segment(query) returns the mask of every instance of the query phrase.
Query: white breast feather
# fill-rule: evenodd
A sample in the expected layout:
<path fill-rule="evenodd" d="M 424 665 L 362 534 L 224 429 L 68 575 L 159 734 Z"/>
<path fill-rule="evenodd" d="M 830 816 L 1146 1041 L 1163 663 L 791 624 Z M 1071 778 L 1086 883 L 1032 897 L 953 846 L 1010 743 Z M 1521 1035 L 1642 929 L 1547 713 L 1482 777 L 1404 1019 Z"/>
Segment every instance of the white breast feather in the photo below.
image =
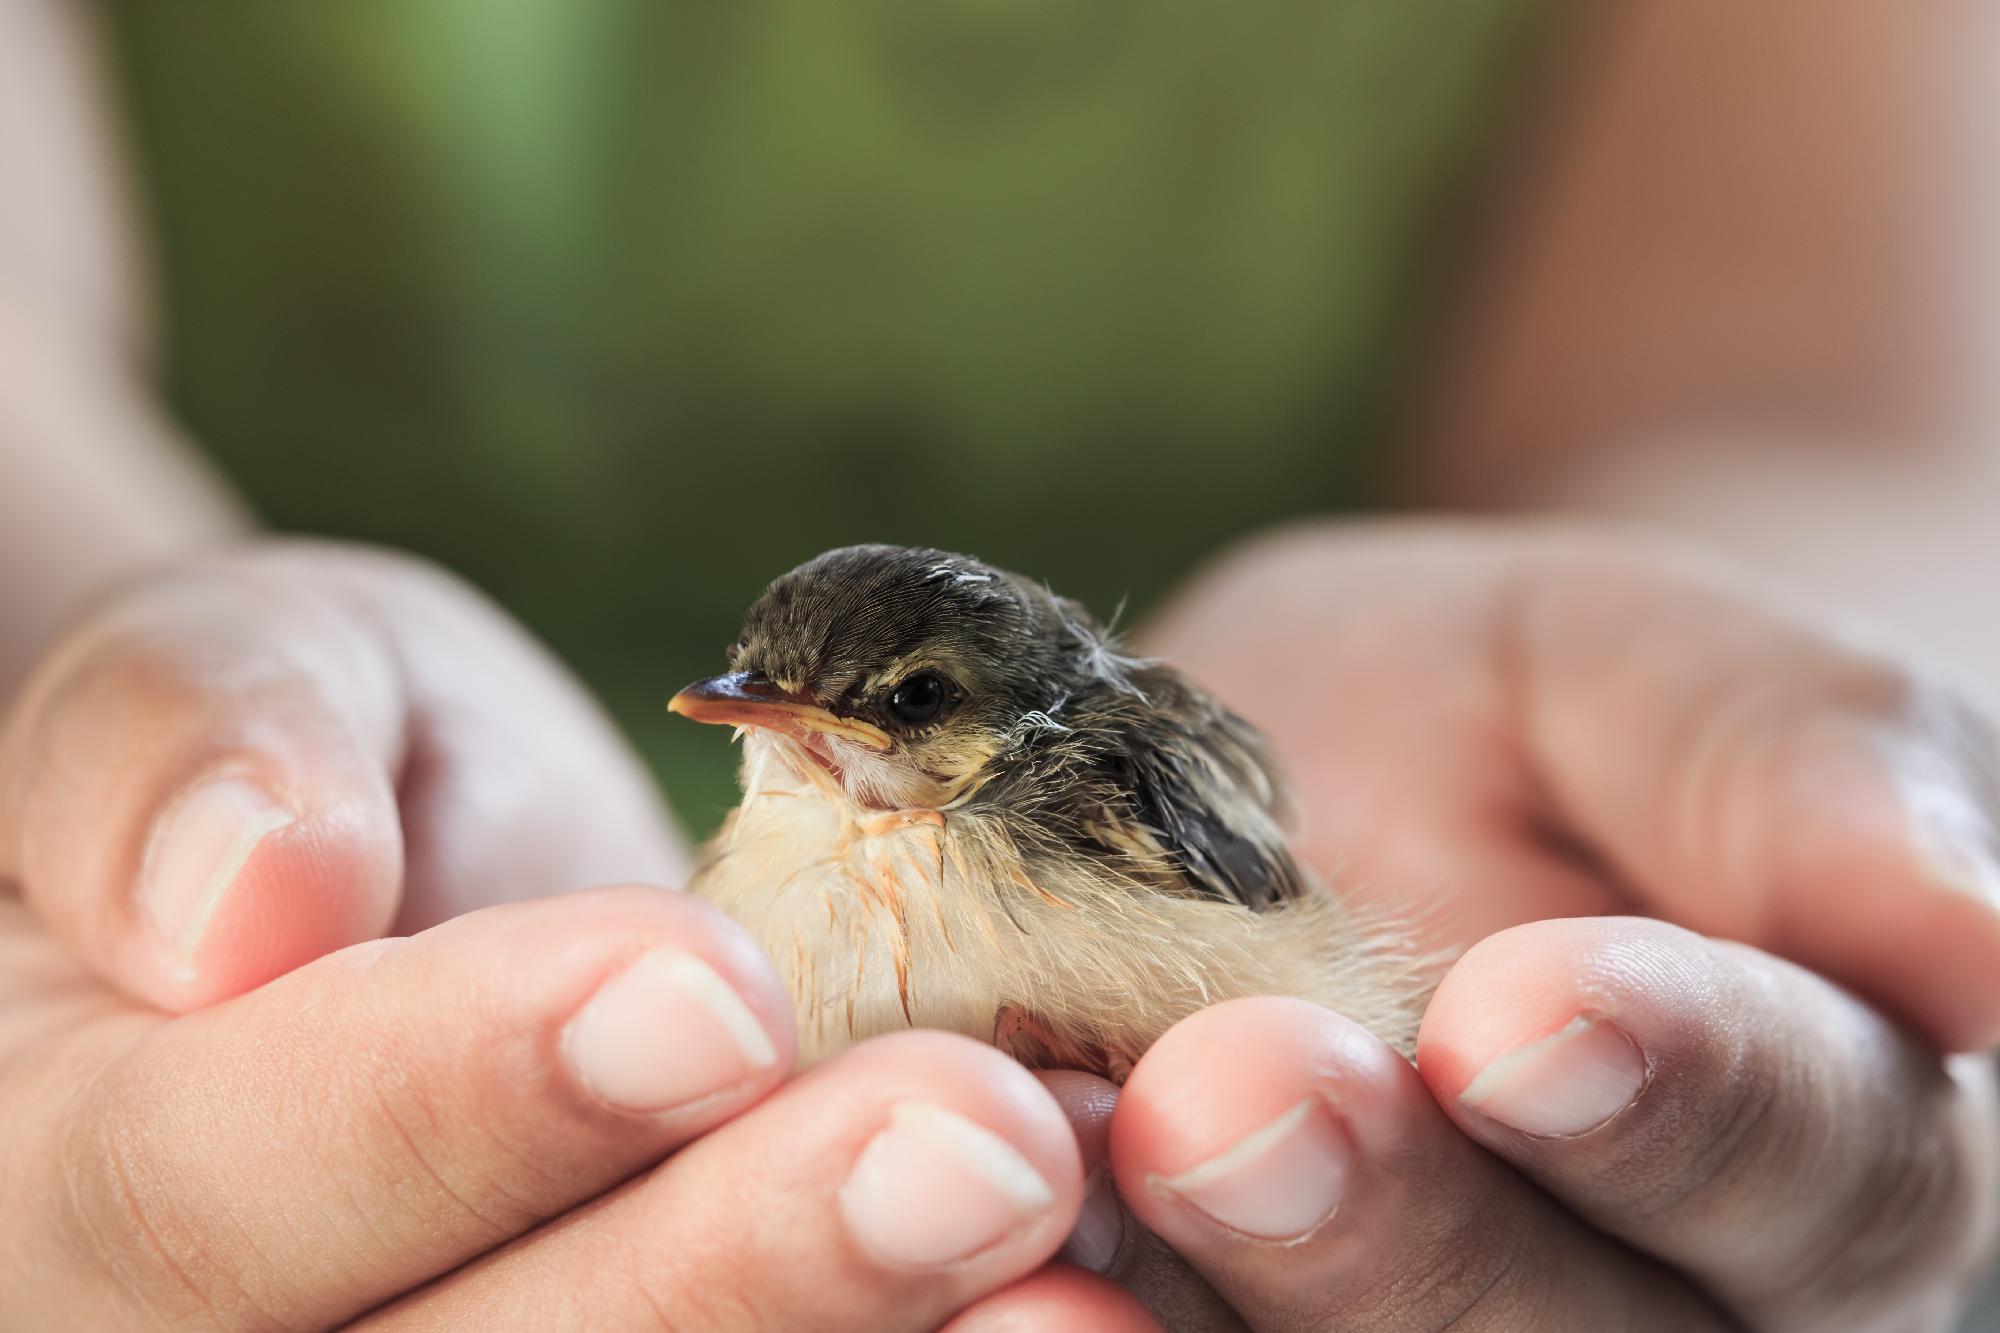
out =
<path fill-rule="evenodd" d="M 691 885 L 749 929 L 775 961 L 797 1004 L 801 1060 L 814 1061 L 866 1037 L 910 1027 L 938 1028 L 990 1040 L 1001 1009 L 1025 1009 L 1055 1032 L 1134 1061 L 1173 1022 L 1211 1003 L 1245 995 L 1294 995 L 1333 1007 L 1408 1053 L 1428 978 L 1394 940 L 1360 928 L 1328 892 L 1262 913 L 1208 899 L 1163 893 L 1087 863 L 1032 881 L 999 824 L 972 811 L 882 813 L 857 807 L 827 778 L 783 757 L 784 743 L 753 732 L 746 742 L 746 799 L 709 849 Z"/>

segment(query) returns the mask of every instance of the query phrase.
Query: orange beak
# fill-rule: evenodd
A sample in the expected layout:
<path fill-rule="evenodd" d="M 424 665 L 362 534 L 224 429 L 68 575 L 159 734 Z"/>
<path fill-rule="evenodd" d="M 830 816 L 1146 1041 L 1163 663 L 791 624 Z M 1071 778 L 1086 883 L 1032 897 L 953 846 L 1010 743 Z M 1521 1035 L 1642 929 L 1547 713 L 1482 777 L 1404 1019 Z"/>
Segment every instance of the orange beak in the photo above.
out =
<path fill-rule="evenodd" d="M 787 693 L 758 672 L 736 672 L 699 681 L 678 692 L 668 703 L 669 711 L 702 723 L 757 727 L 782 733 L 802 741 L 817 735 L 848 741 L 878 752 L 888 751 L 894 744 L 887 733 L 867 722 L 839 717 L 801 695 Z"/>

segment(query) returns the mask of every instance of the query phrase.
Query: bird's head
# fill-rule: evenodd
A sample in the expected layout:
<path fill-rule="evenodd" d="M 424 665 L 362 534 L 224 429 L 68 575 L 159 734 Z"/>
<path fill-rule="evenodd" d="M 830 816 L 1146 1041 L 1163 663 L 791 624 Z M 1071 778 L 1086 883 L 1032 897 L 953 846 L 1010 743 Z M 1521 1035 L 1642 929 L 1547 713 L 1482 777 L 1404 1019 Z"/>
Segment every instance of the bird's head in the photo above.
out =
<path fill-rule="evenodd" d="M 1080 607 L 1017 575 L 939 550 L 866 544 L 827 552 L 776 580 L 750 609 L 725 674 L 698 682 L 676 694 L 669 708 L 696 721 L 742 726 L 811 779 L 807 764 L 834 780 L 856 804 L 881 809 L 944 808 L 976 791 L 991 761 L 1020 742 L 1024 728 L 1063 728 L 1062 707 L 1090 677 L 1116 668 L 1102 633 Z"/>

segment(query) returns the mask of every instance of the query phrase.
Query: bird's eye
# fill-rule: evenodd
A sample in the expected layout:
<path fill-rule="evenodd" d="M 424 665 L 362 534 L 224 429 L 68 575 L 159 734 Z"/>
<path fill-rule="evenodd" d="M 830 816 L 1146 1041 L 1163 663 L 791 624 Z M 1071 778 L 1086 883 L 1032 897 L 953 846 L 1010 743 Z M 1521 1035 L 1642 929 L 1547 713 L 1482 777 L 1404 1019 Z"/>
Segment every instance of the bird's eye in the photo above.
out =
<path fill-rule="evenodd" d="M 888 698 L 888 709 L 895 718 L 908 725 L 919 726 L 934 720 L 942 710 L 946 699 L 945 681 L 937 672 L 920 671 L 900 682 Z"/>

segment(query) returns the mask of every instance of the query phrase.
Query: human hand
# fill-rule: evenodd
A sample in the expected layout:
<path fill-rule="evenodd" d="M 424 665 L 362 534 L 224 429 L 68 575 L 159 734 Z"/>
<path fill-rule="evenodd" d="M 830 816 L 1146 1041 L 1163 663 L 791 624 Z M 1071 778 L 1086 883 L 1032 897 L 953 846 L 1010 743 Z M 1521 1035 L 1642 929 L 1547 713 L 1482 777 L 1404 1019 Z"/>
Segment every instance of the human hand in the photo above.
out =
<path fill-rule="evenodd" d="M 38 918 L 105 980 L 130 997 L 169 1011 L 189 1010 L 242 992 L 339 947 L 434 924 L 474 907 L 617 879 L 675 883 L 688 865 L 684 848 L 636 760 L 584 694 L 538 646 L 461 584 L 413 560 L 360 548 L 274 542 L 162 576 L 128 590 L 77 626 L 46 654 L 13 703 L 0 744 L 0 878 L 16 882 Z"/>
<path fill-rule="evenodd" d="M 0 1236 L 0 1326 L 314 1328 L 374 1311 L 375 1323 L 476 1326 L 928 1328 L 957 1312 L 969 1328 L 1028 1308 L 1076 1328 L 1147 1326 L 1127 1297 L 1087 1274 L 1039 1268 L 1069 1228 L 1079 1191 L 1074 1141 L 1055 1104 L 1018 1066 L 972 1043 L 922 1034 L 860 1048 L 773 1095 L 793 1061 L 790 1006 L 768 964 L 736 927 L 696 899 L 630 887 L 461 911 L 612 872 L 672 871 L 678 850 L 634 765 L 573 688 L 497 616 L 435 573 L 374 553 L 286 546 L 158 580 L 104 609 L 53 651 L 15 707 L 0 752 L 0 866 L 25 894 L 0 901 L 0 1180 L 12 1224 Z M 374 939 L 390 923 L 452 918 L 407 939 Z"/>
<path fill-rule="evenodd" d="M 1039 1271 L 1071 1227 L 1081 1190 L 1074 1139 L 1059 1110 L 1029 1075 L 997 1052 L 961 1038 L 911 1033 L 857 1047 L 775 1092 L 792 1060 L 791 1014 L 778 979 L 745 935 L 697 899 L 626 887 L 482 909 L 414 936 L 344 948 L 232 1001 L 173 1018 L 111 996 L 14 902 L 0 903 L 0 1180 L 11 1224 L 0 1233 L 0 1324 L 10 1328 L 313 1329 L 357 1318 L 374 1327 L 927 1330 L 957 1313 L 971 1330 L 1031 1308 L 1049 1329 L 1152 1328 L 1128 1297 L 1087 1274 Z"/>
<path fill-rule="evenodd" d="M 1994 909 L 1995 748 L 1975 710 L 1886 657 L 1779 613 L 1681 555 L 1580 533 L 1413 524 L 1267 540 L 1220 566 L 1167 613 L 1146 647 L 1175 659 L 1268 731 L 1299 783 L 1305 857 L 1347 893 L 1409 911 L 1424 946 L 1465 950 L 1429 1006 L 1415 1071 L 1335 1015 L 1286 1001 L 1248 1001 L 1199 1014 L 1166 1036 L 1132 1073 L 1109 1128 L 1111 1172 L 1134 1215 L 1176 1248 L 1254 1327 L 1569 1327 L 1944 1328 L 1994 1246 L 2000 1137 L 1990 1060 L 1937 1050 L 1985 1050 L 2000 1033 L 2000 916 Z"/>

